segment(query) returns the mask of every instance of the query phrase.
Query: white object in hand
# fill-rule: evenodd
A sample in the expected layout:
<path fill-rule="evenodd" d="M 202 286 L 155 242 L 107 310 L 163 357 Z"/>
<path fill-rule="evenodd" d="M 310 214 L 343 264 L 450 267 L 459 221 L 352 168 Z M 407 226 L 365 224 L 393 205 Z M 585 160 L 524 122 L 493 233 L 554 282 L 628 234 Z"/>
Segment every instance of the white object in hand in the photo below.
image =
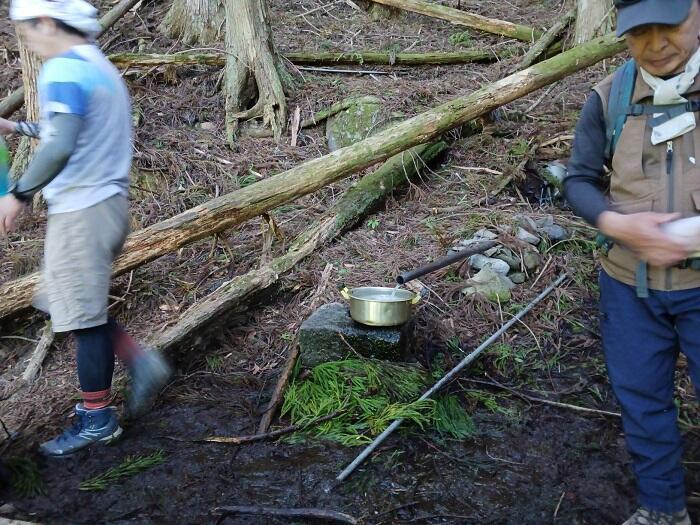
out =
<path fill-rule="evenodd" d="M 673 221 L 663 224 L 661 227 L 664 232 L 677 238 L 682 242 L 686 244 L 692 252 L 688 257 L 700 257 L 700 216 L 694 216 Z"/>

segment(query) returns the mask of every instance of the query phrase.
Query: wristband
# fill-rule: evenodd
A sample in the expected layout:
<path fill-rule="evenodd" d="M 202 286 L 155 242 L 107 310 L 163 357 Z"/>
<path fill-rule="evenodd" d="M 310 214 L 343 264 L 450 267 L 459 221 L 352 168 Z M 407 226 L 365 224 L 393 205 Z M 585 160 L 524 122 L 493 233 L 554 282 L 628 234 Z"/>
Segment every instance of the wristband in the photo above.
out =
<path fill-rule="evenodd" d="M 13 183 L 10 188 L 8 193 L 13 195 L 17 200 L 24 204 L 26 204 L 31 200 L 33 196 L 22 193 L 17 190 L 17 184 Z"/>

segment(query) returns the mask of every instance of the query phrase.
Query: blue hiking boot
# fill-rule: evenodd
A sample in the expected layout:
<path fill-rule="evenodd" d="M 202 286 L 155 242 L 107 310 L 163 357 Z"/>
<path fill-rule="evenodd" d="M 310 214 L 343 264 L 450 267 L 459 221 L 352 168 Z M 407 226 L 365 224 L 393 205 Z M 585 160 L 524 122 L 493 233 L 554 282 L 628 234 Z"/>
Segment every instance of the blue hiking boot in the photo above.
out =
<path fill-rule="evenodd" d="M 134 418 L 141 416 L 151 408 L 157 394 L 166 384 L 172 374 L 172 369 L 157 351 L 147 351 L 133 362 L 130 370 L 131 374 L 131 390 L 127 400 L 128 410 L 129 417 Z"/>
<path fill-rule="evenodd" d="M 75 406 L 75 415 L 76 421 L 74 425 L 59 436 L 41 445 L 38 450 L 44 455 L 51 457 L 62 457 L 67 456 L 95 443 L 109 444 L 118 439 L 123 432 L 116 417 L 114 409 L 110 407 L 93 410 L 85 409 L 81 403 Z"/>

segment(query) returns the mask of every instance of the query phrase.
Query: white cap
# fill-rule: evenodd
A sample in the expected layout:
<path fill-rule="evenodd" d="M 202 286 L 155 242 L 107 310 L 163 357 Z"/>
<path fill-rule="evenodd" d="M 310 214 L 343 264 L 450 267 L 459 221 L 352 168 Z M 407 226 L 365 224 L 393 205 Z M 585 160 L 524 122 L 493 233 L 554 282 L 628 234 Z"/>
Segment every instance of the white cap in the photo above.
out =
<path fill-rule="evenodd" d="M 10 18 L 14 21 L 21 21 L 44 17 L 49 17 L 60 21 L 72 27 L 93 38 L 102 30 L 97 18 L 97 9 L 84 0 L 12 0 L 10 8 Z"/>

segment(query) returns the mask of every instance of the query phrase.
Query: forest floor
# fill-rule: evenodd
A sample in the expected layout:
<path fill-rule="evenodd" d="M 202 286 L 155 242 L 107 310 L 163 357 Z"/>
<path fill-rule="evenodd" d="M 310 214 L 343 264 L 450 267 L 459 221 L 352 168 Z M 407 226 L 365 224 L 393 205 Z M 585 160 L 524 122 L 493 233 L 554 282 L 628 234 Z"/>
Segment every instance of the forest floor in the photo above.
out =
<path fill-rule="evenodd" d="M 449 133 L 449 150 L 422 180 L 394 194 L 360 226 L 306 259 L 256 302 L 238 308 L 168 355 L 178 371 L 148 418 L 126 424 L 124 438 L 114 446 L 94 448 L 62 462 L 38 458 L 35 446 L 67 425 L 78 391 L 71 340 L 57 338 L 35 384 L 0 402 L 0 417 L 14 438 L 0 442 L 1 457 L 35 467 L 37 495 L 6 488 L 0 495 L 0 510 L 7 517 L 51 524 L 133 523 L 224 524 L 291 523 L 292 519 L 255 516 L 216 517 L 211 510 L 228 505 L 312 507 L 345 512 L 368 524 L 617 524 L 635 510 L 634 483 L 618 419 L 527 401 L 511 392 L 607 411 L 619 411 L 607 381 L 597 326 L 597 270 L 591 230 L 556 201 L 544 199 L 537 169 L 550 160 L 567 159 L 570 138 L 539 148 L 534 146 L 571 133 L 588 91 L 619 62 L 608 60 L 504 107 L 492 130 L 470 137 Z M 574 240 L 549 248 L 539 272 L 513 290 L 513 301 L 501 307 L 459 293 L 472 271 L 464 265 L 421 277 L 432 294 L 416 311 L 418 361 L 449 368 L 499 327 L 504 316 L 516 313 L 566 269 L 572 276 L 450 386 L 470 413 L 476 428 L 471 438 L 459 440 L 409 426 L 386 441 L 347 481 L 329 492 L 324 490 L 361 449 L 309 437 L 294 443 L 286 440 L 235 446 L 192 441 L 212 434 L 234 436 L 254 433 L 289 349 L 291 335 L 311 313 L 311 296 L 327 302 L 339 301 L 336 285 L 390 285 L 398 272 L 426 264 L 481 227 L 506 225 L 518 212 L 537 218 L 550 214 L 572 231 Z M 151 225 L 215 197 L 268 177 L 328 152 L 323 127 L 303 130 L 296 146 L 270 139 L 240 138 L 232 149 L 225 142 L 220 69 L 200 66 L 127 71 L 126 77 L 141 120 L 137 129 L 131 203 L 134 229 Z M 227 280 L 258 266 L 262 247 L 261 222 L 254 220 L 217 236 L 189 245 L 115 280 L 110 311 L 141 339 L 173 323 L 183 311 Z M 271 1 L 275 43 L 281 51 L 457 50 L 460 44 L 486 48 L 514 43 L 406 12 L 393 19 L 373 21 L 344 2 Z M 299 71 L 297 90 L 288 98 L 290 110 L 300 106 L 303 118 L 351 95 L 377 95 L 391 112 L 408 117 L 501 78 L 512 62 L 418 67 L 370 67 L 388 74 L 354 75 Z M 103 37 L 107 52 L 128 51 L 167 52 L 187 49 L 157 30 L 169 3 L 145 0 L 136 13 L 130 13 Z M 0 246 L 0 283 L 39 268 L 46 216 L 39 210 L 21 221 L 21 230 Z M 35 313 L 0 326 L 0 395 L 20 375 L 44 321 Z M 692 516 L 700 522 L 700 421 L 681 361 L 677 380 Z M 540 28 L 549 27 L 566 9 L 555 0 L 465 1 L 460 8 Z M 273 211 L 288 240 L 335 202 L 361 174 Z M 128 456 L 147 455 L 163 450 L 165 463 L 96 491 L 79 491 L 80 483 L 120 464 Z M 0 9 L 1 97 L 22 83 L 17 48 L 5 5 Z M 499 182 L 511 175 L 516 183 L 497 193 Z M 272 255 L 284 253 L 286 243 L 275 240 Z M 121 393 L 127 379 L 119 368 L 116 383 Z M 330 281 L 320 279 L 326 265 L 333 265 Z M 285 418 L 275 421 L 274 428 L 290 424 Z M 441 2 L 457 8 L 456 0 Z"/>

